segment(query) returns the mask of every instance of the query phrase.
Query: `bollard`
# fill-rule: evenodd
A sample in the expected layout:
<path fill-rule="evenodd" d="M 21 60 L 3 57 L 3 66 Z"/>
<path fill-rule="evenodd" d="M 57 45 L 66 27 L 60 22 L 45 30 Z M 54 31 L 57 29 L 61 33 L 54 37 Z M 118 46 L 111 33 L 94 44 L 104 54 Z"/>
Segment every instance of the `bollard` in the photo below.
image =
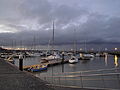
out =
<path fill-rule="evenodd" d="M 21 55 L 23 54 L 19 55 L 19 70 L 23 71 L 23 55 Z"/>
<path fill-rule="evenodd" d="M 61 61 L 62 67 L 62 72 L 64 72 L 64 51 L 62 54 L 62 63 Z"/>
<path fill-rule="evenodd" d="M 64 51 L 62 54 L 62 65 L 64 62 Z"/>

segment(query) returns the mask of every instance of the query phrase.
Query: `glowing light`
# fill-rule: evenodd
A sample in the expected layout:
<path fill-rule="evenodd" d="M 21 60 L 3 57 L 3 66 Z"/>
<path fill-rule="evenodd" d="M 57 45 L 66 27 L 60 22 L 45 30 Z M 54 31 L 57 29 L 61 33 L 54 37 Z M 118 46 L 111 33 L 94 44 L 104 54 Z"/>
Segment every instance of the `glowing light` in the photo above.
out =
<path fill-rule="evenodd" d="M 20 48 L 17 48 L 18 51 Z"/>
<path fill-rule="evenodd" d="M 79 49 L 82 50 L 82 48 Z"/>
<path fill-rule="evenodd" d="M 115 48 L 115 50 L 118 50 L 118 48 Z"/>
<path fill-rule="evenodd" d="M 84 54 L 80 53 L 80 57 L 83 57 L 83 55 Z"/>
<path fill-rule="evenodd" d="M 16 50 L 27 50 L 27 48 L 16 48 Z"/>
<path fill-rule="evenodd" d="M 14 49 L 12 48 L 6 48 L 4 49 L 10 50 Z"/>

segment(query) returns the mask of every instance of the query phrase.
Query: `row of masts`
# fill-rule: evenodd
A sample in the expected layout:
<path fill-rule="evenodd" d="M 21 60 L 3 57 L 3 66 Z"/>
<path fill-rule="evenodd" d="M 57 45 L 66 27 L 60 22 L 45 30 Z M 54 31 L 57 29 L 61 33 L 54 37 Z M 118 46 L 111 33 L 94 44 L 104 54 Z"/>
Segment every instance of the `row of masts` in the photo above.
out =
<path fill-rule="evenodd" d="M 55 49 L 55 44 L 54 46 L 55 42 L 55 24 L 53 20 L 52 25 L 52 40 L 49 40 L 48 42 L 48 46 L 47 50 L 49 50 L 50 49 L 50 45 L 51 43 L 51 50 L 54 51 Z M 15 41 L 17 40 L 12 40 L 11 43 L 11 48 L 15 48 L 18 47 L 18 45 L 17 43 L 19 42 L 19 46 L 20 45 L 19 48 L 26 48 L 27 47 L 28 48 L 28 46 L 23 45 L 26 43 L 22 41 L 24 41 L 25 40 Z M 73 48 L 75 54 L 77 50 L 77 40 L 76 29 L 74 29 L 73 36 Z M 38 38 L 38 37 L 34 35 L 33 38 L 32 43 L 28 45 L 31 47 L 28 49 L 34 50 L 36 50 L 37 49 L 36 42 L 39 41 L 35 39 Z M 85 50 L 86 52 L 86 43 L 84 48 Z M 1 46 L 2 46 L 2 45 L 1 44 Z M 6 44 L 6 46 L 7 46 L 7 45 Z"/>

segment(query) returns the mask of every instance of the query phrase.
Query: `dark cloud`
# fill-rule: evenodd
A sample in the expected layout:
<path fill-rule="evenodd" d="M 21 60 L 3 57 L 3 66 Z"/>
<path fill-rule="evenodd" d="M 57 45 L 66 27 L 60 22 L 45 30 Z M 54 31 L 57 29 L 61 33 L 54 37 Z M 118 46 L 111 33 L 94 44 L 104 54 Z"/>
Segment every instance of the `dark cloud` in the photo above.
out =
<path fill-rule="evenodd" d="M 20 7 L 21 11 L 21 12 L 26 20 L 26 18 L 31 19 L 35 19 L 35 18 L 39 19 L 40 22 L 43 23 L 46 21 L 47 23 L 49 16 L 49 15 L 51 11 L 51 7 L 50 3 L 46 0 L 24 0 L 24 1 L 21 5 L 21 9 Z"/>
<path fill-rule="evenodd" d="M 23 41 L 25 45 L 26 44 L 30 45 L 34 38 L 36 39 L 36 44 L 48 44 L 48 41 L 51 40 L 52 36 L 52 23 L 54 20 L 55 24 L 55 43 L 58 44 L 64 44 L 73 43 L 75 37 L 74 33 L 74 29 L 76 29 L 76 34 L 77 42 L 80 43 L 85 41 L 86 40 L 89 42 L 120 42 L 119 37 L 120 39 L 120 29 L 119 31 L 120 25 L 120 19 L 119 14 L 120 16 L 119 5 L 120 1 L 116 0 L 115 2 L 112 0 L 101 0 L 92 0 L 94 1 L 86 0 L 68 0 L 56 0 L 12 0 L 8 2 L 10 0 L 1 0 L 0 3 L 0 32 L 1 32 L 0 36 L 0 40 L 1 42 L 6 41 L 14 41 L 18 42 Z"/>

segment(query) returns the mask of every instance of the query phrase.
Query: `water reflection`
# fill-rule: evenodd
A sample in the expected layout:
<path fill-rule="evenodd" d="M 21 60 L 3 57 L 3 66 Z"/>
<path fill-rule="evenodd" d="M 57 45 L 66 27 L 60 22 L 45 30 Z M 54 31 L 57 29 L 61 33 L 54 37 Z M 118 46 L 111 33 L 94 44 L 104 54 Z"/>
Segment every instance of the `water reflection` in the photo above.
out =
<path fill-rule="evenodd" d="M 69 64 L 70 67 L 75 67 L 75 64 Z"/>
<path fill-rule="evenodd" d="M 108 55 L 106 53 L 105 58 L 105 66 L 108 66 Z"/>
<path fill-rule="evenodd" d="M 77 64 L 69 64 L 69 68 L 70 67 L 72 72 L 77 70 Z"/>
<path fill-rule="evenodd" d="M 81 63 L 86 64 L 91 60 L 82 60 Z"/>
<path fill-rule="evenodd" d="M 116 54 L 114 57 L 114 61 L 115 67 L 118 67 L 119 63 L 118 62 L 118 58 Z"/>
<path fill-rule="evenodd" d="M 62 73 L 64 73 L 64 64 L 62 64 Z"/>

